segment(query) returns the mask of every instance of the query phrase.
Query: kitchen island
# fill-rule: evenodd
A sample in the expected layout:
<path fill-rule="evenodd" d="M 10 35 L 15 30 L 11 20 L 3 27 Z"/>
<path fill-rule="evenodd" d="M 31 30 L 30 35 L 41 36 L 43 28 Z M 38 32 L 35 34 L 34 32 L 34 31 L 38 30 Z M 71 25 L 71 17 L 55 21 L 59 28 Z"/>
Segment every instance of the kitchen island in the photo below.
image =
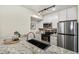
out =
<path fill-rule="evenodd" d="M 46 50 L 43 50 L 37 47 L 26 41 L 26 37 L 25 39 L 24 37 L 19 39 L 21 40 L 17 43 L 13 44 L 6 44 L 0 43 L 0 54 L 76 54 L 76 53 L 66 49 L 53 45 L 49 46 Z"/>

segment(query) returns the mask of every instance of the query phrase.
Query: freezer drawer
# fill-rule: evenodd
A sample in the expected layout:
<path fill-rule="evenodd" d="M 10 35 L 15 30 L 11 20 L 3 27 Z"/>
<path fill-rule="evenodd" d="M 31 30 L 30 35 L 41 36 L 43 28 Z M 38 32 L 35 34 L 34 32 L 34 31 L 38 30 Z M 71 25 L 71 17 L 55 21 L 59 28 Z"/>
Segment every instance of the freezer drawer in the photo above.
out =
<path fill-rule="evenodd" d="M 64 42 L 64 44 L 65 48 L 70 50 L 73 51 L 77 52 L 77 36 L 73 36 L 65 35 L 64 39 L 65 37 Z"/>
<path fill-rule="evenodd" d="M 57 37 L 57 46 L 64 48 L 64 35 L 58 34 Z"/>
<path fill-rule="evenodd" d="M 57 46 L 70 50 L 76 52 L 78 51 L 78 41 L 77 36 L 67 35 L 58 34 L 57 37 Z"/>

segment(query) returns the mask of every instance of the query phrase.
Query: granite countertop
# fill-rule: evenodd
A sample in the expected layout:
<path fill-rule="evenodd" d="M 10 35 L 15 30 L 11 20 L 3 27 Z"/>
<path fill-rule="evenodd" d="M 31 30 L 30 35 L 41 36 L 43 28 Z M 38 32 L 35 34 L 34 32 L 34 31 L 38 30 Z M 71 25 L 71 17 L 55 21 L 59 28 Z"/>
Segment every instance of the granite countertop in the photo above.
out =
<path fill-rule="evenodd" d="M 15 44 L 8 44 L 10 45 L 6 44 L 8 45 L 2 44 L 0 44 L 0 54 L 74 54 L 76 53 L 69 50 L 55 46 L 53 45 L 49 47 L 45 50 L 43 50 L 33 45 L 28 42 L 27 42 L 25 38 L 21 38 L 19 42 Z"/>

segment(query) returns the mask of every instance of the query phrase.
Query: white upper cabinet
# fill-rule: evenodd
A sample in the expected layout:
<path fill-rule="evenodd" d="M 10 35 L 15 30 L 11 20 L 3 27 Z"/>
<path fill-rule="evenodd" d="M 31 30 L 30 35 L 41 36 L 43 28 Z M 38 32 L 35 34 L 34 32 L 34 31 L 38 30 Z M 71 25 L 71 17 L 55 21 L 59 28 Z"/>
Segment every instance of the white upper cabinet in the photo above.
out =
<path fill-rule="evenodd" d="M 51 13 L 53 14 L 49 14 L 44 17 L 43 23 L 52 23 L 52 28 L 57 28 L 58 18 L 58 13 Z"/>
<path fill-rule="evenodd" d="M 67 20 L 73 20 L 77 19 L 77 8 L 75 7 L 71 7 L 73 8 L 68 8 L 67 11 Z"/>
<path fill-rule="evenodd" d="M 58 17 L 59 21 L 72 20 L 78 19 L 77 18 L 77 8 L 75 7 L 71 7 L 73 8 L 67 8 L 69 9 L 62 10 L 58 12 Z"/>
<path fill-rule="evenodd" d="M 58 12 L 58 17 L 59 21 L 65 21 L 66 19 L 66 9 Z"/>

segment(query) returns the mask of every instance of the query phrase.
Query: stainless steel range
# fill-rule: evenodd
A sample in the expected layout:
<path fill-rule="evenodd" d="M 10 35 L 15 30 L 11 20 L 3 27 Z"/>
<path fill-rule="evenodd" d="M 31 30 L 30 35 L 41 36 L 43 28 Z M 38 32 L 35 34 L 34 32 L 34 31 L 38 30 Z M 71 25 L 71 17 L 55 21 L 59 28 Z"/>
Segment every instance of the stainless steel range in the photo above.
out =
<path fill-rule="evenodd" d="M 50 35 L 46 34 L 41 34 L 41 39 L 42 41 L 46 41 L 46 42 L 50 43 Z"/>

